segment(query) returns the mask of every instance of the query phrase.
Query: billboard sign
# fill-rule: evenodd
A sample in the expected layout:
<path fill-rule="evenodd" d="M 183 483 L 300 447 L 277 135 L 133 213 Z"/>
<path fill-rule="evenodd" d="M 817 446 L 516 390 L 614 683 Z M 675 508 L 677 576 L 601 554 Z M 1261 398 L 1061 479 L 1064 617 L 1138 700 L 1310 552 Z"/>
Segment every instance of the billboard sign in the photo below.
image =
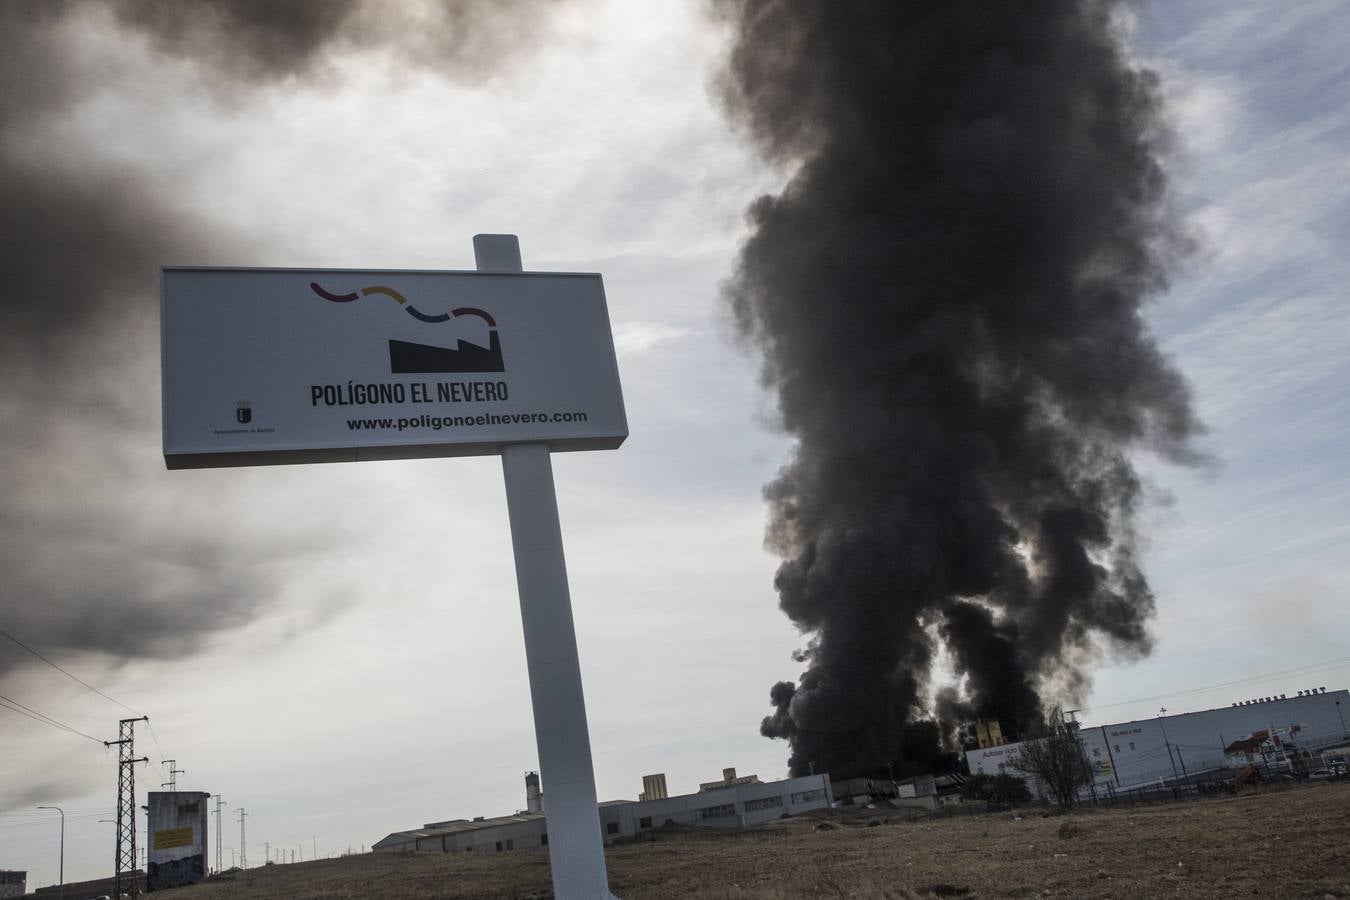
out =
<path fill-rule="evenodd" d="M 164 268 L 161 283 L 163 450 L 168 468 L 182 468 L 493 454 L 509 443 L 546 443 L 554 451 L 617 448 L 628 432 L 601 276 L 569 273 L 492 273 L 447 271 Z"/>
<path fill-rule="evenodd" d="M 149 843 L 146 878 L 147 890 L 153 891 L 196 883 L 206 877 L 206 858 L 208 811 L 206 802 L 210 795 L 204 792 L 148 792 L 146 806 Z"/>

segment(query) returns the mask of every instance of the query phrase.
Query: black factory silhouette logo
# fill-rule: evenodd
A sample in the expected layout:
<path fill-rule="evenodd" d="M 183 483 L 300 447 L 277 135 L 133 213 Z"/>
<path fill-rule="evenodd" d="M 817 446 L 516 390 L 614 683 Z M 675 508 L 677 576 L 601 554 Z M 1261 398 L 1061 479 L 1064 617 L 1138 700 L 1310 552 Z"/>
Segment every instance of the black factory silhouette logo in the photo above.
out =
<path fill-rule="evenodd" d="M 439 324 L 461 316 L 477 316 L 489 325 L 489 345 L 485 347 L 459 338 L 453 348 L 444 346 L 392 339 L 388 340 L 391 374 L 501 373 L 505 371 L 500 341 L 494 317 L 483 309 L 468 307 L 455 308 L 448 313 L 436 315 L 422 313 L 397 291 L 389 287 L 376 285 L 345 294 L 335 294 L 312 282 L 310 286 L 315 294 L 331 303 L 348 303 L 370 295 L 385 296 L 397 302 L 402 309 L 414 318 L 424 323 Z"/>

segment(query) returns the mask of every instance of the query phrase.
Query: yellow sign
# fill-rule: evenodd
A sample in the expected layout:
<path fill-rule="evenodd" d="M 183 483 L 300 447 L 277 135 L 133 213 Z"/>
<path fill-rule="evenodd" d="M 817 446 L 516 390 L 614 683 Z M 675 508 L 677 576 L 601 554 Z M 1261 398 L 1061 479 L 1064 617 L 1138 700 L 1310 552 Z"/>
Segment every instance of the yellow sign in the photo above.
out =
<path fill-rule="evenodd" d="M 193 829 L 190 825 L 177 828 L 154 831 L 154 849 L 158 850 L 193 845 Z"/>

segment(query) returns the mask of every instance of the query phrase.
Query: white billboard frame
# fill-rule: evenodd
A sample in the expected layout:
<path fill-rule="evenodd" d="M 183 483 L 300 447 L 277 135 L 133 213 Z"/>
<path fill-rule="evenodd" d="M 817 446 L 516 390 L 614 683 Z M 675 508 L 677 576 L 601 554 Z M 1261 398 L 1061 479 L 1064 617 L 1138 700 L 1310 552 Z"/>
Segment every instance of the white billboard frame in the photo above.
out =
<path fill-rule="evenodd" d="M 167 266 L 161 268 L 161 399 L 164 459 L 170 469 L 493 455 L 509 444 L 543 442 L 554 452 L 618 448 L 627 437 L 628 428 L 602 277 L 596 273 L 461 270 Z M 496 356 L 485 364 L 484 330 Z M 453 357 L 473 351 L 471 364 L 449 358 Z"/>
<path fill-rule="evenodd" d="M 501 456 L 519 597 L 540 773 L 548 793 L 545 814 L 554 896 L 560 900 L 614 900 L 609 890 L 589 734 L 551 460 L 552 449 L 607 449 L 621 445 L 628 433 L 607 311 L 605 329 L 621 426 L 603 447 L 585 447 L 574 441 L 564 446 L 541 438 L 507 441 L 481 452 L 499 452 Z M 508 234 L 477 234 L 473 239 L 477 271 L 463 274 L 523 277 L 518 238 Z M 274 449 L 265 463 L 255 455 L 249 463 L 222 457 L 213 462 L 169 459 L 166 424 L 165 460 L 169 468 L 342 461 L 365 458 L 395 459 L 404 456 L 335 456 L 309 448 L 289 457 L 279 457 Z M 418 453 L 409 448 L 406 456 L 455 456 L 466 452 Z M 421 270 L 326 270 L 335 272 L 414 271 Z M 567 276 L 573 273 L 529 273 Z"/>

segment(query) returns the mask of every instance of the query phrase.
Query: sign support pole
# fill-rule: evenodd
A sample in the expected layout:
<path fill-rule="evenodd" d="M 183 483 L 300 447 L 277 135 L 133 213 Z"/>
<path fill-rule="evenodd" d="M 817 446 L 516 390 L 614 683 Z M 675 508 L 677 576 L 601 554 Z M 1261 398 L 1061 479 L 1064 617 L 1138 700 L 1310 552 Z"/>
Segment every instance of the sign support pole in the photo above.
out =
<path fill-rule="evenodd" d="M 610 900 L 580 669 L 549 448 L 545 443 L 506 445 L 501 452 L 541 776 L 545 790 L 544 803 L 554 893 L 557 900 Z M 476 265 L 479 272 L 519 272 L 523 271 L 518 239 L 513 235 L 480 234 L 473 237 Z"/>

